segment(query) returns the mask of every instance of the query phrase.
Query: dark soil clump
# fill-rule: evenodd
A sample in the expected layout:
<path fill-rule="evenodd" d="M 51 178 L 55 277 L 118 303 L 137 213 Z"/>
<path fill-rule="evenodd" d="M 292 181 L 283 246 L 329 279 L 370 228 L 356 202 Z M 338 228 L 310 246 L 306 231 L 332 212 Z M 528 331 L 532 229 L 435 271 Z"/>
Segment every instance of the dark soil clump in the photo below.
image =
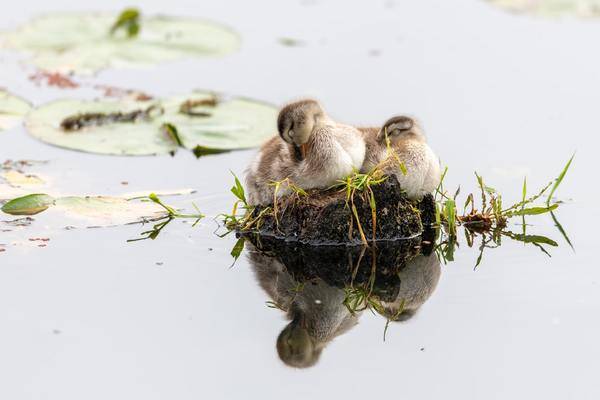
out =
<path fill-rule="evenodd" d="M 421 234 L 424 226 L 429 226 L 435 222 L 435 204 L 432 196 L 428 195 L 420 202 L 413 202 L 406 197 L 395 177 L 390 177 L 384 182 L 371 186 L 376 204 L 375 233 L 373 231 L 373 216 L 367 191 L 355 193 L 353 201 L 358 217 L 353 216 L 352 202 L 347 200 L 345 190 L 331 189 L 327 191 L 309 192 L 308 196 L 293 195 L 280 200 L 276 208 L 276 219 L 274 212 L 265 213 L 258 225 L 258 234 L 303 243 L 323 245 L 345 244 L 346 245 L 362 243 L 361 227 L 367 241 L 372 242 L 375 235 L 375 241 L 391 241 L 412 238 Z M 254 212 L 254 216 L 258 216 L 264 208 L 258 207 Z"/>

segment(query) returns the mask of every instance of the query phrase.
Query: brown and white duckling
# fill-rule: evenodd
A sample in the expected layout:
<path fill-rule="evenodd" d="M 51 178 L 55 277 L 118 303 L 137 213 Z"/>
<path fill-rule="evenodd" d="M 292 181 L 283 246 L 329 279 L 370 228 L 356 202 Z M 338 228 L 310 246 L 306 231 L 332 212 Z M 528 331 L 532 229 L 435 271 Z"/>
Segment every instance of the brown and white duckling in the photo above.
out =
<path fill-rule="evenodd" d="M 439 159 L 428 145 L 420 124 L 412 118 L 404 116 L 396 116 L 389 119 L 381 129 L 373 128 L 361 128 L 367 147 L 365 159 L 361 171 L 367 173 L 377 166 L 382 166 L 383 173 L 392 174 L 396 176 L 402 188 L 411 199 L 419 200 L 426 194 L 433 192 L 439 184 L 441 176 Z M 407 171 L 405 176 L 401 171 L 396 159 L 389 154 L 390 150 L 395 152 L 399 160 L 403 162 Z M 387 143 L 388 139 L 390 144 L 389 149 Z"/>
<path fill-rule="evenodd" d="M 302 100 L 283 107 L 277 121 L 279 137 L 274 137 L 265 143 L 248 169 L 246 176 L 246 185 L 248 193 L 248 200 L 251 205 L 266 205 L 273 203 L 274 187 L 271 183 L 288 179 L 295 185 L 303 189 L 326 188 L 334 184 L 337 180 L 345 177 L 362 166 L 365 154 L 365 144 L 361 132 L 354 127 L 336 122 L 330 119 L 316 100 Z M 286 190 L 281 190 L 278 195 L 286 195 Z"/>

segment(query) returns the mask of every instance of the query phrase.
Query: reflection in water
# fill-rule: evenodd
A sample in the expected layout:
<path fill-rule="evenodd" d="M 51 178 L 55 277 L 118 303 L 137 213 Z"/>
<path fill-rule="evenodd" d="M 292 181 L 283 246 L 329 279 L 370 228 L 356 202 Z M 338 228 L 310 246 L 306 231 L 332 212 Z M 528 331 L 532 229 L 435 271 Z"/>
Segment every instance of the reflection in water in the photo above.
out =
<path fill-rule="evenodd" d="M 370 309 L 382 315 L 390 321 L 404 321 L 412 317 L 433 292 L 440 277 L 440 262 L 432 248 L 432 242 L 419 237 L 409 240 L 381 244 L 371 248 L 338 246 L 311 246 L 263 238 L 251 238 L 247 241 L 248 257 L 260 285 L 272 299 L 271 305 L 285 311 L 290 321 L 278 337 L 276 347 L 281 360 L 289 366 L 301 368 L 311 367 L 317 363 L 322 351 L 334 338 L 347 332 L 356 325 L 364 310 Z"/>

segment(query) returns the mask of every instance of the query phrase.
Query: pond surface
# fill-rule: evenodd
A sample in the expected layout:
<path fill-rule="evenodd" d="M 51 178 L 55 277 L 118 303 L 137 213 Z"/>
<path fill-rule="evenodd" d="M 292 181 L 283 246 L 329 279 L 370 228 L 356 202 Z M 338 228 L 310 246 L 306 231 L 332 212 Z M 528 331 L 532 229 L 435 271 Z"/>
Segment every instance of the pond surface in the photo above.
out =
<path fill-rule="evenodd" d="M 305 96 L 317 96 L 336 119 L 359 125 L 377 125 L 396 113 L 411 113 L 423 120 L 431 145 L 450 169 L 446 186 L 475 190 L 475 170 L 509 199 L 518 201 L 524 174 L 534 189 L 554 178 L 574 151 L 578 154 L 557 196 L 564 201 L 557 213 L 575 247 L 570 249 L 548 216 L 530 217 L 528 231 L 553 237 L 561 246 L 550 249 L 551 259 L 530 245 L 508 241 L 500 248 L 488 251 L 481 265 L 474 271 L 478 250 L 464 245 L 456 252 L 456 262 L 439 266 L 439 281 L 419 311 L 407 321 L 391 324 L 383 342 L 384 318 L 365 312 L 323 350 L 318 363 L 307 369 L 288 368 L 279 358 L 275 341 L 288 323 L 282 311 L 266 306 L 272 299 L 260 285 L 247 251 L 232 268 L 233 235 L 218 238 L 214 217 L 231 209 L 231 170 L 241 175 L 254 151 L 235 152 L 197 159 L 184 150 L 173 157 L 111 157 L 73 152 L 45 145 L 28 136 L 22 127 L 0 133 L 0 160 L 48 160 L 27 170 L 44 177 L 58 193 L 107 195 L 144 190 L 197 189 L 196 194 L 166 198 L 167 203 L 190 210 L 193 201 L 207 216 L 198 227 L 177 219 L 154 240 L 127 243 L 149 227 L 136 225 L 89 229 L 63 229 L 71 223 L 52 211 L 34 216 L 31 226 L 6 228 L 0 235 L 5 251 L 0 253 L 0 399 L 66 399 L 385 398 L 396 395 L 409 399 L 599 398 L 600 338 L 600 276 L 594 240 L 598 189 L 593 179 L 598 146 L 600 90 L 599 20 L 551 20 L 513 15 L 476 0 L 403 2 L 390 0 L 369 2 L 326 1 L 277 2 L 216 1 L 200 5 L 176 0 L 170 2 L 146 1 L 138 3 L 143 12 L 202 16 L 223 22 L 237 29 L 244 39 L 241 51 L 221 59 L 187 60 L 139 70 L 110 70 L 82 81 L 138 89 L 160 96 L 206 88 L 278 103 Z M 27 78 L 33 71 L 19 63 L 17 55 L 0 54 L 0 85 L 36 104 L 63 97 L 91 98 L 101 94 L 88 86 L 70 91 L 37 86 Z M 57 0 L 51 4 L 26 0 L 7 6 L 0 16 L 0 29 L 9 29 L 40 12 L 72 9 L 71 1 Z M 282 46 L 280 37 L 300 39 L 301 47 Z M 98 8 L 119 10 L 119 1 L 104 1 Z M 15 218 L 2 214 L 1 221 Z"/>

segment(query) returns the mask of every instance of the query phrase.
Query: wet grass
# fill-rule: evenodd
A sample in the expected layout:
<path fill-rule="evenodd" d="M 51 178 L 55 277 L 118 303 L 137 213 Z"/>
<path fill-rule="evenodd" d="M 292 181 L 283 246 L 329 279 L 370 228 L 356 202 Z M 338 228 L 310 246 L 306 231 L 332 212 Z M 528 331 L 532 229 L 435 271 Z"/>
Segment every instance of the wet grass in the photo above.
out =
<path fill-rule="evenodd" d="M 150 230 L 141 233 L 142 238 L 130 239 L 126 242 L 133 242 L 146 240 L 150 239 L 155 240 L 166 226 L 176 219 L 193 219 L 195 220 L 192 225 L 194 228 L 205 216 L 201 212 L 195 203 L 191 203 L 197 212 L 194 214 L 185 214 L 174 208 L 164 203 L 155 193 L 151 193 L 147 198 L 147 201 L 150 201 L 162 207 L 166 212 L 166 216 L 152 222 L 156 222 Z"/>

